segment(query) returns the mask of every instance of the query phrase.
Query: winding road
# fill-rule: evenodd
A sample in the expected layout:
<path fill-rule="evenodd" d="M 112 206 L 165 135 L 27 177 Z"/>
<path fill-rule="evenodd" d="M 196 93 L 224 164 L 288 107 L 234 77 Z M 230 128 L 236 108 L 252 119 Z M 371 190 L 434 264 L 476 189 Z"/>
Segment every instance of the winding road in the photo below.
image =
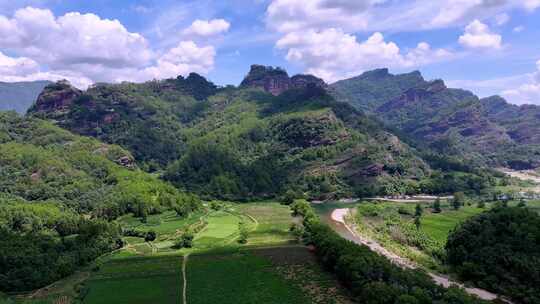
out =
<path fill-rule="evenodd" d="M 343 237 L 358 244 L 367 246 L 368 248 L 377 253 L 388 258 L 393 263 L 403 268 L 414 269 L 419 268 L 416 264 L 405 258 L 399 256 L 389 251 L 375 241 L 359 234 L 355 231 L 354 227 L 349 226 L 345 220 L 350 211 L 349 207 L 348 208 L 334 209 L 329 217 L 333 224 L 329 225 L 339 234 Z M 481 299 L 490 301 L 499 298 L 498 295 L 482 289 L 474 288 L 468 288 L 458 282 L 450 280 L 449 278 L 433 272 L 426 272 L 433 280 L 437 284 L 447 288 L 454 285 L 463 288 L 468 293 L 476 296 Z M 507 303 L 513 303 L 506 300 L 502 300 Z"/>
<path fill-rule="evenodd" d="M 182 302 L 183 304 L 187 304 L 187 277 L 186 272 L 187 264 L 189 256 L 189 253 L 183 257 L 182 266 L 182 273 L 183 283 Z"/>

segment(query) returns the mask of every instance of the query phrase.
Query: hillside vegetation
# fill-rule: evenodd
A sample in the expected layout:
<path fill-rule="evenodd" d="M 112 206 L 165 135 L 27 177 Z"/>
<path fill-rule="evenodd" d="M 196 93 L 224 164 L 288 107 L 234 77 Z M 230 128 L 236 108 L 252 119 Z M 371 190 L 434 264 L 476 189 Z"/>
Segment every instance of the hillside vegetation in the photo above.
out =
<path fill-rule="evenodd" d="M 431 162 L 454 167 L 444 173 L 432 170 L 419 153 L 375 121 L 346 103 L 338 102 L 330 95 L 323 81 L 310 75 L 297 75 L 289 78 L 285 71 L 268 67 L 254 66 L 240 87 L 219 88 L 195 73 L 188 77 L 136 84 L 99 84 L 82 93 L 65 82 L 47 86 L 29 112 L 33 116 L 48 119 L 65 128 L 82 135 L 92 136 L 111 144 L 117 144 L 132 152 L 138 164 L 146 171 L 163 173 L 163 177 L 179 187 L 209 197 L 240 200 L 286 195 L 300 197 L 306 194 L 312 198 L 322 199 L 358 195 L 448 192 L 470 189 L 479 190 L 492 183 L 488 173 L 464 169 L 443 157 Z M 448 188 L 445 180 L 457 181 Z M 468 171 L 460 175 L 448 171 Z"/>
<path fill-rule="evenodd" d="M 120 226 L 107 221 L 127 213 L 143 216 L 184 205 L 188 210 L 197 207 L 197 198 L 179 191 L 171 185 L 137 169 L 129 152 L 117 146 L 104 144 L 94 139 L 81 137 L 59 128 L 46 121 L 30 118 L 22 118 L 12 113 L 0 113 L 0 229 L 3 236 L 0 240 L 0 289 L 6 291 L 24 291 L 43 286 L 65 276 L 104 253 L 122 246 Z"/>
<path fill-rule="evenodd" d="M 470 92 L 464 90 L 447 88 L 442 80 L 425 81 L 419 72 L 399 75 L 391 75 L 386 68 L 365 73 L 357 77 L 332 84 L 332 93 L 339 100 L 353 105 L 380 119 L 411 144 L 425 153 L 429 150 L 458 158 L 477 165 L 504 166 L 516 169 L 527 169 L 540 167 L 540 107 L 532 105 L 517 106 L 508 104 L 505 100 L 497 96 L 481 99 Z"/>

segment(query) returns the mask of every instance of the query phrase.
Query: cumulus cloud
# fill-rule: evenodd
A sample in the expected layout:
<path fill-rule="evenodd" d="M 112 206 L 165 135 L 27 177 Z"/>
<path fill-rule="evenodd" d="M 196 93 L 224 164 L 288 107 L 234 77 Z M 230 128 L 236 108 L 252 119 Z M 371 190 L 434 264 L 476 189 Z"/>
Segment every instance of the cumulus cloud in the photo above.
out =
<path fill-rule="evenodd" d="M 382 34 L 377 32 L 370 36 L 366 41 L 358 42 L 355 36 L 344 32 L 340 29 L 331 28 L 321 31 L 309 30 L 301 32 L 291 32 L 277 42 L 276 47 L 287 52 L 285 57 L 288 61 L 300 63 L 306 67 L 307 72 L 318 76 L 330 82 L 356 75 L 366 70 L 379 67 L 409 68 L 447 59 L 453 56 L 449 51 L 441 49 L 432 49 L 428 43 L 422 42 L 415 48 L 403 53 L 394 42 L 386 42 Z"/>
<path fill-rule="evenodd" d="M 211 36 L 223 33 L 228 31 L 230 27 L 230 23 L 223 19 L 215 19 L 211 20 L 195 20 L 183 33 L 190 35 L 207 36 Z"/>
<path fill-rule="evenodd" d="M 510 101 L 510 102 L 518 104 L 533 104 L 540 105 L 540 59 L 536 63 L 537 71 L 533 74 L 529 76 L 530 80 L 528 83 L 523 84 L 516 88 L 503 91 L 502 95 Z"/>
<path fill-rule="evenodd" d="M 78 85 L 84 87 L 94 82 L 114 82 L 126 80 L 146 80 L 165 75 L 169 77 L 193 71 L 208 72 L 213 66 L 215 51 L 213 47 L 199 46 L 191 41 L 184 41 L 161 56 L 150 47 L 148 42 L 141 34 L 130 32 L 117 20 L 102 19 L 94 14 L 82 14 L 74 12 L 57 17 L 49 10 L 27 7 L 16 11 L 11 18 L 0 15 L 0 46 L 20 57 L 8 59 L 0 56 L 0 71 L 10 70 L 2 77 L 21 80 L 44 79 L 55 80 L 65 78 Z M 162 67 L 164 72 L 157 72 Z M 175 75 L 170 73 L 179 72 Z"/>
<path fill-rule="evenodd" d="M 502 40 L 502 36 L 491 32 L 488 26 L 478 20 L 473 20 L 465 29 L 465 33 L 459 37 L 459 43 L 468 48 L 500 49 L 501 48 Z"/>
<path fill-rule="evenodd" d="M 346 1 L 314 0 L 310 1 L 290 0 L 273 0 L 267 8 L 266 16 L 266 20 L 269 27 L 280 32 L 289 32 L 317 28 L 324 28 L 331 26 L 354 30 L 363 29 L 367 27 L 367 20 L 366 9 L 374 4 L 374 1 L 365 0 L 351 1 Z"/>
<path fill-rule="evenodd" d="M 33 59 L 23 57 L 17 58 L 10 57 L 0 52 L 0 77 L 9 76 L 18 76 L 33 73 L 39 70 L 39 65 Z"/>
<path fill-rule="evenodd" d="M 156 65 L 145 69 L 141 72 L 140 77 L 143 79 L 134 79 L 136 80 L 157 79 L 168 78 L 180 75 L 185 75 L 190 72 L 195 72 L 205 74 L 209 72 L 214 67 L 214 58 L 216 54 L 215 48 L 211 46 L 201 47 L 197 46 L 193 41 L 183 41 L 176 47 L 170 50 L 158 59 Z"/>
<path fill-rule="evenodd" d="M 27 7 L 16 11 L 13 18 L 0 17 L 0 43 L 3 47 L 14 50 L 19 54 L 37 59 L 41 62 L 49 65 L 53 68 L 60 68 L 89 62 L 117 67 L 122 67 L 147 64 L 152 55 L 147 42 L 140 34 L 130 32 L 117 20 L 102 19 L 96 15 L 92 14 L 69 13 L 57 18 L 48 10 Z"/>
<path fill-rule="evenodd" d="M 1 52 L 0 53 L 0 81 L 7 82 L 36 81 L 34 80 L 47 80 L 56 81 L 64 79 L 68 79 L 75 85 L 81 87 L 86 87 L 92 84 L 92 81 L 80 74 L 68 71 L 46 72 L 41 71 L 39 64 L 35 61 L 29 58 L 23 57 L 10 57 Z"/>

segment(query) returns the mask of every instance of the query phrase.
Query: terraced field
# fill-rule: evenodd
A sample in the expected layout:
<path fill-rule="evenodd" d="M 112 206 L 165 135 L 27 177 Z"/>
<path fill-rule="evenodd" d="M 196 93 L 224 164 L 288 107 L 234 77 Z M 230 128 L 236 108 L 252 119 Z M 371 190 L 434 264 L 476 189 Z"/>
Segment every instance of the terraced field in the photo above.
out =
<path fill-rule="evenodd" d="M 290 243 L 295 241 L 292 235 L 290 234 L 289 229 L 293 221 L 289 207 L 275 202 L 266 202 L 262 203 L 256 203 L 242 204 L 237 206 L 237 209 L 242 213 L 253 219 L 256 223 L 255 229 L 249 233 L 248 244 L 253 245 L 261 244 L 261 245 Z"/>
<path fill-rule="evenodd" d="M 288 230 L 293 222 L 289 207 L 275 202 L 242 204 L 225 203 L 217 210 L 211 208 L 189 218 L 180 218 L 173 212 L 149 216 L 146 222 L 129 215 L 118 220 L 124 228 L 140 231 L 153 231 L 157 233 L 156 240 L 148 242 L 141 237 L 124 236 L 125 248 L 103 257 L 85 271 L 76 286 L 59 282 L 59 290 L 50 295 L 45 289 L 43 295 L 30 299 L 21 299 L 21 303 L 35 304 L 40 303 L 54 304 L 65 303 L 101 304 L 108 303 L 130 304 L 147 303 L 183 303 L 184 282 L 182 268 L 183 260 L 186 259 L 186 303 L 236 303 L 331 304 L 350 303 L 346 293 L 339 285 L 334 277 L 322 270 L 312 254 L 305 247 L 298 245 Z M 183 231 L 204 223 L 195 235 L 192 248 L 172 249 L 175 240 Z M 245 222 L 248 230 L 248 244 L 238 244 L 239 222 Z"/>

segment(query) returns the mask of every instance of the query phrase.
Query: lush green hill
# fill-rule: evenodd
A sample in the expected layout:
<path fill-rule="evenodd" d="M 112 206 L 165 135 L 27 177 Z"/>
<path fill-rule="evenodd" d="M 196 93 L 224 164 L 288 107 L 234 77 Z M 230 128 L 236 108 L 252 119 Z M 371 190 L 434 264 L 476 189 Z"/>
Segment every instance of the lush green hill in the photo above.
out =
<path fill-rule="evenodd" d="M 313 197 L 347 196 L 356 191 L 372 192 L 419 191 L 418 181 L 431 174 L 427 165 L 405 144 L 396 137 L 380 128 L 378 124 L 347 104 L 336 102 L 322 86 L 323 82 L 315 77 L 302 75 L 284 79 L 288 85 L 281 94 L 275 96 L 257 87 L 273 82 L 270 74 L 262 84 L 245 81 L 241 88 L 218 88 L 194 73 L 190 77 L 137 84 L 97 85 L 83 93 L 63 82 L 46 87 L 30 112 L 33 116 L 50 119 L 63 127 L 80 134 L 94 136 L 106 142 L 117 144 L 133 152 L 137 161 L 146 170 L 166 170 L 165 178 L 184 188 L 208 195 L 230 198 L 242 198 L 275 196 L 290 190 L 296 193 L 306 192 Z M 201 92 L 201 88 L 209 94 L 196 96 L 193 92 Z M 197 89 L 185 90 L 186 83 Z"/>
<path fill-rule="evenodd" d="M 4 236 L 0 240 L 0 291 L 21 291 L 43 286 L 69 274 L 98 256 L 121 246 L 119 226 L 107 221 L 123 214 L 132 212 L 138 216 L 155 213 L 181 205 L 189 208 L 196 207 L 197 201 L 195 197 L 179 192 L 176 188 L 137 168 L 130 153 L 117 146 L 103 144 L 95 139 L 78 136 L 42 120 L 31 118 L 22 118 L 11 112 L 0 112 L 0 234 Z"/>
<path fill-rule="evenodd" d="M 35 102 L 37 97 L 46 85 L 52 83 L 48 81 L 35 81 L 33 82 L 22 82 L 10 83 L 0 82 L 0 111 L 6 111 L 11 110 L 20 113 L 25 113 L 30 106 Z"/>
<path fill-rule="evenodd" d="M 363 75 L 336 83 L 331 86 L 337 99 L 351 104 L 380 119 L 399 134 L 406 134 L 412 145 L 424 151 L 433 150 L 441 154 L 448 155 L 479 165 L 509 166 L 518 169 L 523 169 L 540 166 L 540 106 L 520 106 L 511 105 L 499 97 L 480 99 L 469 91 L 447 88 L 442 80 L 425 81 L 418 72 L 399 75 L 389 74 L 387 69 L 365 72 Z"/>

